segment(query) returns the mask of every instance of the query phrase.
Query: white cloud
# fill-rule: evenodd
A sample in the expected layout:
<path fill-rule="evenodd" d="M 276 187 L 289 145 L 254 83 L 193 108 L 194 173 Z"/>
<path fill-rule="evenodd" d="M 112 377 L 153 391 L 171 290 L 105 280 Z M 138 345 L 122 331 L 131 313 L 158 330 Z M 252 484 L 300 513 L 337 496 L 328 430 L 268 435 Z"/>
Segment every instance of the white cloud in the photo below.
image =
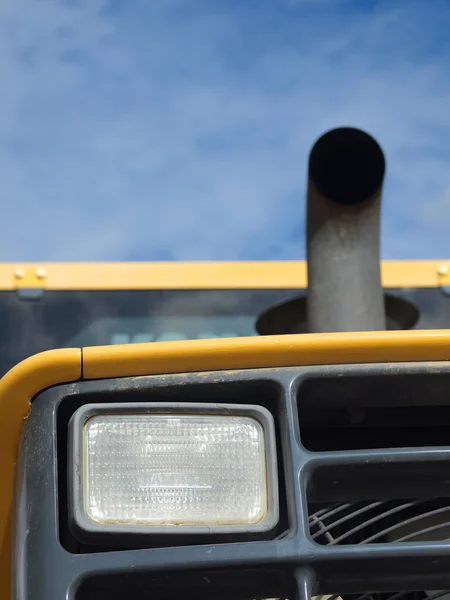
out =
<path fill-rule="evenodd" d="M 450 256 L 447 230 L 450 225 L 448 198 L 443 191 L 450 186 L 450 142 L 449 131 L 450 81 L 447 76 L 448 52 L 437 35 L 450 24 L 450 10 L 425 8 L 435 2 L 411 5 L 399 0 L 369 13 L 351 8 L 350 2 L 305 7 L 304 3 L 274 9 L 270 2 L 229 3 L 176 0 L 110 4 L 102 0 L 64 3 L 48 0 L 4 0 L 0 7 L 0 78 L 8 83 L 0 96 L 0 174 L 4 212 L 0 224 L 2 260 L 94 260 L 175 258 L 180 259 L 244 259 L 303 257 L 303 218 L 307 152 L 318 135 L 328 128 L 347 124 L 366 128 L 377 137 L 387 152 L 388 166 L 383 217 L 385 255 L 391 257 Z M 439 211 L 425 209 L 432 202 L 441 202 Z"/>

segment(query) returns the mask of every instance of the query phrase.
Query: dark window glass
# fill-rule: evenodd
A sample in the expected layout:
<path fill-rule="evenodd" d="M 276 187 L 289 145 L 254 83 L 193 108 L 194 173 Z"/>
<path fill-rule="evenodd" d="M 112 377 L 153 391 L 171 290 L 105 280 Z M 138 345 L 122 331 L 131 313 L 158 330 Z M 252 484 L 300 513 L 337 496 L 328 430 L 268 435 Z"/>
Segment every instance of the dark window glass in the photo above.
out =
<path fill-rule="evenodd" d="M 57 348 L 159 341 L 166 340 L 246 336 L 256 335 L 255 326 L 256 317 L 268 307 L 301 294 L 299 290 L 195 290 L 189 291 L 74 291 L 64 292 L 48 291 L 38 300 L 23 300 L 14 292 L 0 292 L 0 375 L 25 358 L 40 351 Z M 450 298 L 439 289 L 391 290 L 396 294 L 409 298 L 420 308 L 421 316 L 416 328 L 450 328 Z"/>

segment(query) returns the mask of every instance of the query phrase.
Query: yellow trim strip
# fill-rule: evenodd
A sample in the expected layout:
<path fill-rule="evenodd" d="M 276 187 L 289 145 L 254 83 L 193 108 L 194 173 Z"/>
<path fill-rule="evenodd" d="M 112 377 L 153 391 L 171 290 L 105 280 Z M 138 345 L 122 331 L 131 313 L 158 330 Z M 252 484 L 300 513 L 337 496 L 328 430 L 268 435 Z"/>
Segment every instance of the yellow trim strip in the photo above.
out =
<path fill-rule="evenodd" d="M 30 402 L 33 397 L 45 388 L 61 383 L 76 380 L 81 377 L 81 349 L 66 349 L 47 351 L 31 357 L 20 363 L 8 372 L 0 381 L 0 471 L 2 484 L 0 495 L 0 598 L 5 599 L 10 598 L 11 525 L 10 520 L 10 514 L 13 492 L 17 451 L 23 424 L 30 411 Z"/>
<path fill-rule="evenodd" d="M 240 338 L 193 340 L 174 342 L 93 347 L 83 348 L 83 377 L 88 379 L 204 371 L 310 365 L 416 361 L 441 361 L 450 360 L 450 330 L 434 330 L 416 331 L 339 333 L 273 336 Z"/>
<path fill-rule="evenodd" d="M 0 290 L 9 290 L 21 287 L 44 287 L 50 290 L 82 290 L 173 289 L 285 289 L 305 288 L 307 284 L 306 262 L 302 261 L 290 261 L 280 262 L 269 261 L 265 262 L 205 262 L 189 263 L 185 262 L 135 263 L 0 263 Z M 442 277 L 439 273 L 450 269 L 450 259 L 426 261 L 382 261 L 382 278 L 384 287 L 435 287 L 440 285 Z"/>

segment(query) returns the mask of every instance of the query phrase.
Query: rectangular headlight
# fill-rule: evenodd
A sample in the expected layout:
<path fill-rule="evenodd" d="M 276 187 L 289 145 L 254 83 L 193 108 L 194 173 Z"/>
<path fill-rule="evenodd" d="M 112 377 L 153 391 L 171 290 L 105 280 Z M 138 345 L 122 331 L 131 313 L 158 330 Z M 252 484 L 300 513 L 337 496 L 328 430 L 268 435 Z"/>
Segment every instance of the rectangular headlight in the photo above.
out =
<path fill-rule="evenodd" d="M 78 528 L 91 531 L 167 532 L 208 532 L 265 531 L 273 527 L 278 519 L 278 504 L 274 426 L 271 414 L 262 407 L 235 405 L 161 404 L 86 405 L 77 411 L 71 421 L 72 456 L 75 466 L 72 483 L 74 519 Z"/>

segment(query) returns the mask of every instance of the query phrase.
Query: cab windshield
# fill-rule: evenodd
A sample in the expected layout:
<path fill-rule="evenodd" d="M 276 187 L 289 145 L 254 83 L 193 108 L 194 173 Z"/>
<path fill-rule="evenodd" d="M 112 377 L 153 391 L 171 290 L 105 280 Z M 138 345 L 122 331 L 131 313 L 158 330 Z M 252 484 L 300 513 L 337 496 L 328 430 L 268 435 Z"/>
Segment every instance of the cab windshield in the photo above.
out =
<path fill-rule="evenodd" d="M 209 290 L 153 291 L 46 291 L 38 300 L 23 299 L 16 291 L 0 292 L 0 375 L 28 356 L 44 350 L 60 348 L 206 338 L 249 336 L 257 335 L 255 324 L 258 315 L 271 306 L 303 294 L 303 290 Z M 422 315 L 415 328 L 423 329 L 450 328 L 450 297 L 445 295 L 441 289 L 429 288 L 425 289 L 389 290 L 394 294 L 405 297 L 414 302 Z"/>

